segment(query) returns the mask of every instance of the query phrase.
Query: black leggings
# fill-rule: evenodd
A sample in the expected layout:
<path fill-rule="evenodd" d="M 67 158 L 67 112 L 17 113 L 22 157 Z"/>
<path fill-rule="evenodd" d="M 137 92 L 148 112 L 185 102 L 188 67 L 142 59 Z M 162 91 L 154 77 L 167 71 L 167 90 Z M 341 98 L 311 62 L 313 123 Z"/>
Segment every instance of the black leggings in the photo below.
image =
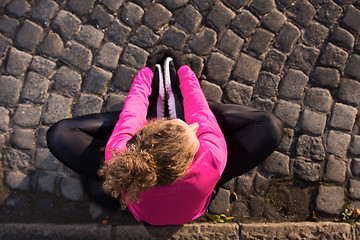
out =
<path fill-rule="evenodd" d="M 269 156 L 279 145 L 283 135 L 283 125 L 279 118 L 268 112 L 257 110 L 247 107 L 238 105 L 217 103 L 209 103 L 211 109 L 214 114 L 225 137 L 228 149 L 228 157 L 226 166 L 223 174 L 217 185 L 220 186 L 229 180 L 245 173 L 257 166 Z M 99 179 L 97 172 L 104 160 L 104 153 L 103 149 L 106 145 L 107 141 L 110 136 L 119 117 L 119 112 L 110 112 L 87 115 L 70 119 L 65 119 L 58 122 L 51 126 L 47 133 L 47 139 L 48 147 L 55 157 L 72 170 L 86 177 L 94 179 Z"/>

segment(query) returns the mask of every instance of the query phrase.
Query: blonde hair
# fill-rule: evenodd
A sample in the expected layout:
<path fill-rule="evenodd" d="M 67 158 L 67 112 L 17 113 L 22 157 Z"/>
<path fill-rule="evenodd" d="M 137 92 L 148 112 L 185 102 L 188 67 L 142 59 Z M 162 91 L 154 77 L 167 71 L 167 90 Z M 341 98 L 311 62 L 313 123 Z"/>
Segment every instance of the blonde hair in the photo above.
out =
<path fill-rule="evenodd" d="M 104 164 L 98 173 L 105 179 L 103 183 L 103 190 L 107 193 L 111 193 L 114 197 L 118 197 L 123 208 L 133 202 L 139 200 L 139 195 L 142 191 L 147 190 L 155 186 L 167 185 L 174 182 L 183 176 L 186 171 L 188 166 L 192 159 L 191 147 L 189 138 L 185 133 L 185 127 L 165 119 L 163 120 L 154 120 L 150 121 L 139 131 L 138 131 L 128 143 L 127 148 L 124 152 L 113 154 L 113 157 L 108 164 Z"/>

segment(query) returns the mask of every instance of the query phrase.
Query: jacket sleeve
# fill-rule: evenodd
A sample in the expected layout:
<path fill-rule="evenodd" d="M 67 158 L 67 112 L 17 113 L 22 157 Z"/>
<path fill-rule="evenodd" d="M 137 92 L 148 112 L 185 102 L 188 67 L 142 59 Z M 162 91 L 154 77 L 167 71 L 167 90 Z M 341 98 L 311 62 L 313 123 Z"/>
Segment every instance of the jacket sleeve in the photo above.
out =
<path fill-rule="evenodd" d="M 105 153 L 105 158 L 106 162 L 110 160 L 112 156 L 112 153 L 125 150 L 127 142 L 145 125 L 147 121 L 146 119 L 149 102 L 148 99 L 151 93 L 151 84 L 153 77 L 153 72 L 149 68 L 145 67 L 138 72 L 134 79 L 130 90 L 127 96 L 121 113 L 113 131 L 107 143 Z"/>
<path fill-rule="evenodd" d="M 178 69 L 178 73 L 180 82 L 180 87 L 184 100 L 183 102 L 184 108 L 185 119 L 188 124 L 197 123 L 199 124 L 199 128 L 197 132 L 197 135 L 201 145 L 206 149 L 210 149 L 214 153 L 215 159 L 214 159 L 216 166 L 222 174 L 226 164 L 227 154 L 227 149 L 225 139 L 214 115 L 210 109 L 207 101 L 196 76 L 189 66 L 184 65 Z"/>

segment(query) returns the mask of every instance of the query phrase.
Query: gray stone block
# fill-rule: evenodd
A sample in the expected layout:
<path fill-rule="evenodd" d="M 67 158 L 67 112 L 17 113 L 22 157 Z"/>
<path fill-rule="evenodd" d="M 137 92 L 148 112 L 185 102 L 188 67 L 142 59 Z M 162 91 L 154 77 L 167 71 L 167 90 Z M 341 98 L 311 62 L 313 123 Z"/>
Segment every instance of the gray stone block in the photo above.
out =
<path fill-rule="evenodd" d="M 215 214 L 223 214 L 228 212 L 230 207 L 230 191 L 222 188 L 220 188 L 219 191 L 212 201 L 210 203 L 209 207 L 209 211 Z"/>
<path fill-rule="evenodd" d="M 345 183 L 346 171 L 347 170 L 346 163 L 343 161 L 335 158 L 334 156 L 330 155 L 327 161 L 327 163 L 325 169 L 325 178 L 330 181 L 341 184 L 343 184 Z"/>
<path fill-rule="evenodd" d="M 207 76 L 209 80 L 219 85 L 221 85 L 227 82 L 230 76 L 231 72 L 232 69 L 235 63 L 234 60 L 231 59 L 218 52 L 213 52 L 210 56 L 208 60 L 207 67 Z"/>
<path fill-rule="evenodd" d="M 82 71 L 86 71 L 90 68 L 92 61 L 92 53 L 91 51 L 80 44 L 74 41 L 72 41 L 64 51 L 62 55 L 62 59 L 64 60 L 71 65 L 72 65 L 78 68 Z"/>
<path fill-rule="evenodd" d="M 67 2 L 67 7 L 72 11 L 76 13 L 78 15 L 84 15 L 88 13 L 94 5 L 94 4 L 96 0 L 69 0 L 68 4 Z"/>
<path fill-rule="evenodd" d="M 24 129 L 14 129 L 13 133 L 11 135 L 11 144 L 19 148 L 29 150 L 29 149 L 33 149 L 35 145 L 35 132 L 34 130 Z"/>
<path fill-rule="evenodd" d="M 265 60 L 263 64 L 263 68 L 275 74 L 279 73 L 282 71 L 286 58 L 286 56 L 282 53 L 279 51 L 275 49 L 270 49 L 266 55 Z"/>
<path fill-rule="evenodd" d="M 12 43 L 12 41 L 4 37 L 0 34 L 0 59 L 6 58 L 5 57 Z"/>
<path fill-rule="evenodd" d="M 6 72 L 12 75 L 19 76 L 23 74 L 27 69 L 31 61 L 32 57 L 31 55 L 25 52 L 20 51 L 13 47 L 10 50 L 6 66 Z"/>
<path fill-rule="evenodd" d="M 103 104 L 103 100 L 100 98 L 94 95 L 86 94 L 81 94 L 77 103 L 75 104 L 72 112 L 74 117 L 81 116 L 89 114 L 98 113 L 100 112 Z"/>
<path fill-rule="evenodd" d="M 112 24 L 108 27 L 106 31 L 106 35 L 109 39 L 110 40 L 114 42 L 118 45 L 121 45 L 125 40 L 130 33 L 131 32 L 131 28 L 128 27 L 122 23 L 117 19 L 115 19 Z M 137 32 L 141 27 L 140 27 L 135 31 Z"/>
<path fill-rule="evenodd" d="M 308 27 L 305 30 L 304 37 L 303 37 L 307 44 L 317 46 L 324 42 L 324 40 L 328 37 L 329 31 L 329 29 L 322 25 L 316 22 L 312 23 L 310 23 Z"/>
<path fill-rule="evenodd" d="M 220 50 L 226 54 L 230 55 L 232 57 L 237 57 L 244 43 L 244 40 L 232 31 L 233 30 L 228 29 L 222 37 L 218 47 L 219 49 Z"/>
<path fill-rule="evenodd" d="M 259 23 L 258 19 L 254 16 L 247 10 L 241 10 L 241 11 L 237 16 L 232 22 L 233 27 L 240 32 L 242 36 L 246 38 L 250 36 L 258 25 Z"/>
<path fill-rule="evenodd" d="M 49 20 L 54 16 L 57 11 L 59 7 L 59 6 L 55 1 L 51 0 L 42 0 L 38 2 L 35 8 L 34 7 L 30 15 L 32 19 L 38 20 L 42 22 L 46 25 L 48 25 Z"/>
<path fill-rule="evenodd" d="M 138 71 L 125 65 L 120 65 L 117 71 L 113 80 L 113 86 L 118 89 L 122 91 L 128 92 L 130 90 L 133 80 L 136 75 Z"/>
<path fill-rule="evenodd" d="M 14 0 L 10 2 L 11 3 L 7 5 L 7 11 L 8 11 L 13 14 L 17 17 L 19 18 L 23 16 L 29 11 L 30 11 L 30 7 L 31 7 L 29 3 L 25 0 Z"/>
<path fill-rule="evenodd" d="M 121 94 L 116 94 L 110 93 L 106 101 L 105 107 L 105 111 L 108 112 L 121 111 L 123 107 L 127 95 L 125 93 Z"/>
<path fill-rule="evenodd" d="M 159 40 L 159 36 L 154 33 L 150 28 L 144 25 L 141 25 L 135 32 L 133 36 L 132 36 L 130 40 L 131 42 L 132 43 L 142 48 L 150 48 L 154 46 L 157 42 Z"/>
<path fill-rule="evenodd" d="M 8 130 L 9 122 L 9 110 L 8 110 L 5 108 L 1 106 L 0 107 L 0 130 L 6 132 Z"/>
<path fill-rule="evenodd" d="M 88 47 L 95 49 L 99 48 L 104 37 L 104 33 L 102 31 L 98 30 L 92 26 L 90 25 L 84 25 L 79 32 L 75 35 L 76 40 Z"/>
<path fill-rule="evenodd" d="M 326 114 L 324 113 L 317 113 L 317 112 L 306 109 L 302 112 L 299 123 L 300 122 L 299 126 L 301 131 L 308 134 L 317 136 L 321 136 L 323 133 L 325 129 L 326 123 Z"/>
<path fill-rule="evenodd" d="M 70 40 L 73 34 L 77 31 L 79 26 L 81 22 L 75 15 L 69 12 L 61 9 L 52 23 L 52 25 L 53 29 L 61 35 L 66 41 Z M 76 0 L 71 2 L 75 2 L 78 1 L 79 3 L 85 1 L 83 0 L 80 1 Z M 95 0 L 90 0 L 92 1 L 87 1 L 85 2 L 90 2 Z"/>
<path fill-rule="evenodd" d="M 29 72 L 26 78 L 24 86 L 21 94 L 21 98 L 29 100 L 35 103 L 43 103 L 46 101 L 47 97 L 47 93 L 50 82 L 46 78 L 41 75 L 34 72 Z"/>
<path fill-rule="evenodd" d="M 349 184 L 349 197 L 355 199 L 359 200 L 360 198 L 360 181 L 354 179 L 350 179 Z"/>
<path fill-rule="evenodd" d="M 316 48 L 312 47 L 308 47 L 302 44 L 298 44 L 300 45 L 297 45 L 292 53 L 289 58 L 289 65 L 295 68 L 297 68 L 301 70 L 307 75 L 309 75 L 313 68 L 315 64 L 320 53 L 320 50 Z"/>
<path fill-rule="evenodd" d="M 13 34 L 16 30 L 19 25 L 19 21 L 16 19 L 9 17 L 5 15 L 3 15 L 0 19 L 0 32 L 2 32 L 6 34 Z"/>
<path fill-rule="evenodd" d="M 11 148 L 7 148 L 3 150 L 3 157 L 4 163 L 7 163 L 10 168 L 11 169 L 16 170 L 18 169 L 23 170 L 27 170 L 32 166 L 31 159 L 29 155 L 20 151 Z"/>
<path fill-rule="evenodd" d="M 360 160 L 358 157 L 356 160 L 356 158 L 351 161 L 350 169 L 351 167 L 351 173 L 354 175 L 352 176 L 359 177 L 360 177 Z"/>
<path fill-rule="evenodd" d="M 31 64 L 29 68 L 34 71 L 46 77 L 49 77 L 52 73 L 55 67 L 56 67 L 56 63 L 54 62 L 39 56 L 34 56 L 36 57 L 33 57 Z"/>
<path fill-rule="evenodd" d="M 265 208 L 265 202 L 263 198 L 259 196 L 254 196 L 256 197 L 252 197 L 249 203 L 250 212 L 250 216 L 259 218 L 263 216 Z"/>
<path fill-rule="evenodd" d="M 261 68 L 262 62 L 259 60 L 244 53 L 241 53 L 241 54 L 237 61 L 235 68 L 233 72 L 233 76 L 237 79 L 252 83 L 254 83 L 258 80 L 258 76 Z"/>
<path fill-rule="evenodd" d="M 0 147 L 1 149 L 5 147 L 5 134 L 0 134 Z"/>
<path fill-rule="evenodd" d="M 333 101 L 330 92 L 326 89 L 321 88 L 317 88 L 313 87 L 315 88 L 310 88 L 305 90 L 305 93 L 304 104 L 309 107 L 315 110 L 326 113 L 329 112 Z"/>
<path fill-rule="evenodd" d="M 83 199 L 83 186 L 80 180 L 75 178 L 67 177 L 66 178 L 62 178 L 60 184 L 60 190 L 62 197 L 66 199 L 66 200 L 75 201 L 79 201 Z"/>
<path fill-rule="evenodd" d="M 230 80 L 226 85 L 224 90 L 226 98 L 226 100 L 232 103 L 243 105 L 248 105 L 250 104 L 253 91 L 252 87 L 247 85 L 238 83 L 236 81 Z"/>
<path fill-rule="evenodd" d="M 288 102 L 284 100 L 280 99 L 274 111 L 274 114 L 278 116 L 281 119 L 285 126 L 287 126 L 293 128 L 296 126 L 299 116 L 299 114 L 301 107 L 299 104 Z"/>
<path fill-rule="evenodd" d="M 90 19 L 98 26 L 103 29 L 109 26 L 112 22 L 114 18 L 111 14 L 107 13 L 105 9 L 100 5 L 96 5 L 92 10 L 92 11 L 90 15 Z"/>
<path fill-rule="evenodd" d="M 6 6 L 9 2 L 11 0 L 0 0 L 0 7 L 2 7 L 2 8 Z"/>
<path fill-rule="evenodd" d="M 99 94 L 103 95 L 107 89 L 108 84 L 110 80 L 112 77 L 112 73 L 104 70 L 95 66 L 92 66 L 87 75 L 87 80 L 85 84 L 85 91 L 97 94 Z"/>
<path fill-rule="evenodd" d="M 315 15 L 316 14 L 316 10 L 314 6 L 313 6 L 306 0 L 299 0 L 301 1 L 296 1 L 295 4 L 292 5 L 289 10 L 291 14 L 290 15 L 289 13 L 290 17 L 294 18 L 294 21 L 300 25 L 306 27 L 311 21 Z"/>
<path fill-rule="evenodd" d="M 72 103 L 72 99 L 61 96 L 54 93 L 52 93 L 49 97 L 46 110 L 44 113 L 43 120 L 44 123 L 49 125 L 57 122 L 63 119 L 71 117 L 70 116 L 70 111 Z"/>
<path fill-rule="evenodd" d="M 197 29 L 201 22 L 202 18 L 202 16 L 192 5 L 188 4 L 177 17 L 176 20 L 176 22 L 183 26 L 184 28 L 190 32 L 192 32 L 196 29 Z"/>
<path fill-rule="evenodd" d="M 359 80 L 360 80 L 360 68 L 359 70 L 360 62 L 360 55 L 359 55 L 353 54 L 355 55 L 351 55 L 351 56 L 348 63 L 347 64 L 345 70 L 345 72 L 348 76 L 353 77 Z"/>
<path fill-rule="evenodd" d="M 360 137 L 359 135 L 355 135 L 352 142 L 350 152 L 355 155 L 360 155 Z"/>
<path fill-rule="evenodd" d="M 151 0 L 134 0 L 134 2 L 138 4 L 143 7 L 144 7 L 150 4 Z"/>
<path fill-rule="evenodd" d="M 290 69 L 289 69 L 280 83 L 279 88 L 279 96 L 286 99 L 294 100 L 298 100 L 302 99 L 304 91 L 304 89 L 308 81 L 308 77 L 302 72 L 298 70 Z"/>
<path fill-rule="evenodd" d="M 298 39 L 300 36 L 300 32 L 298 28 L 294 25 L 290 23 L 285 23 L 283 28 L 280 31 L 278 37 L 277 35 L 276 43 L 277 47 L 281 50 L 287 53 L 291 52 Z"/>
<path fill-rule="evenodd" d="M 158 3 L 155 3 L 145 14 L 144 19 L 144 23 L 151 28 L 151 29 L 156 30 L 160 29 L 164 24 L 168 23 L 172 16 L 172 13 L 165 8 L 165 7 Z"/>
<path fill-rule="evenodd" d="M 204 64 L 204 59 L 196 55 L 192 54 L 185 54 L 183 58 L 184 64 L 188 65 L 194 72 L 199 79 L 201 75 L 203 70 Z"/>
<path fill-rule="evenodd" d="M 273 111 L 274 106 L 274 102 L 273 102 L 269 99 L 256 98 L 251 101 L 251 105 L 250 106 L 257 109 L 266 111 L 271 112 Z"/>
<path fill-rule="evenodd" d="M 254 10 L 258 15 L 263 15 L 269 12 L 276 7 L 275 2 L 274 0 L 255 0 L 250 3 L 250 8 Z"/>
<path fill-rule="evenodd" d="M 300 157 L 295 160 L 293 168 L 295 178 L 308 182 L 315 182 L 319 180 L 321 176 L 321 165 L 317 163 L 306 161 L 307 160 Z"/>
<path fill-rule="evenodd" d="M 340 48 L 330 43 L 328 43 L 328 44 L 322 53 L 322 55 L 320 59 L 320 63 L 324 65 L 329 67 L 333 67 L 341 70 L 342 69 L 343 69 L 345 65 L 348 58 L 348 53 Z"/>
<path fill-rule="evenodd" d="M 255 192 L 260 195 L 264 196 L 268 191 L 270 186 L 270 178 L 264 177 L 258 173 L 255 177 L 254 180 L 254 184 L 253 182 Z M 254 210 L 253 208 L 252 210 Z"/>
<path fill-rule="evenodd" d="M 124 2 L 124 0 L 104 0 L 102 3 L 110 12 L 115 13 L 120 7 Z"/>
<path fill-rule="evenodd" d="M 284 131 L 284 135 L 280 144 L 278 148 L 280 150 L 284 152 L 289 152 L 293 139 L 294 135 L 294 130 L 289 128 L 285 128 Z"/>
<path fill-rule="evenodd" d="M 241 7 L 245 6 L 249 0 L 226 0 L 227 3 L 232 7 L 237 10 L 238 9 Z"/>
<path fill-rule="evenodd" d="M 45 38 L 41 44 L 38 48 L 39 52 L 43 54 L 53 58 L 57 58 L 61 56 L 64 49 L 64 45 L 63 42 L 58 34 L 55 33 L 50 30 L 48 34 Z"/>
<path fill-rule="evenodd" d="M 251 195 L 252 191 L 252 184 L 253 180 L 252 178 L 248 176 L 242 175 L 237 178 L 237 186 L 236 193 L 242 198 L 246 198 Z"/>
<path fill-rule="evenodd" d="M 326 155 L 324 145 L 321 137 L 313 137 L 306 135 L 302 135 L 298 138 L 296 148 L 296 154 L 305 158 L 310 159 L 310 158 L 315 161 L 323 161 Z"/>
<path fill-rule="evenodd" d="M 125 4 L 121 11 L 121 19 L 130 26 L 132 27 L 136 25 L 142 18 L 144 14 L 144 10 L 139 6 L 131 2 L 129 2 Z"/>
<path fill-rule="evenodd" d="M 319 21 L 327 26 L 331 26 L 332 25 L 342 16 L 342 12 L 343 12 L 342 8 L 330 0 L 321 5 L 321 6 L 316 15 L 316 17 Z"/>
<path fill-rule="evenodd" d="M 249 45 L 249 49 L 254 52 L 258 54 L 261 54 L 265 52 L 269 47 L 275 35 L 272 33 L 263 29 L 259 28 L 257 28 L 251 38 Z"/>
<path fill-rule="evenodd" d="M 104 215 L 104 210 L 101 205 L 100 205 L 96 203 L 91 203 L 89 209 L 89 213 L 93 219 L 100 218 L 100 216 Z"/>
<path fill-rule="evenodd" d="M 162 43 L 167 46 L 176 50 L 182 50 L 185 44 L 187 37 L 186 33 L 185 32 L 180 30 L 175 27 L 171 26 L 164 34 L 162 38 Z"/>
<path fill-rule="evenodd" d="M 45 193 L 54 194 L 55 192 L 55 183 L 57 176 L 54 174 L 43 174 L 39 176 L 37 180 L 37 186 L 39 191 Z"/>
<path fill-rule="evenodd" d="M 341 101 L 345 103 L 356 105 L 360 104 L 360 83 L 351 79 L 343 78 L 342 80 L 341 78 L 341 83 L 338 93 L 337 91 L 337 96 L 340 100 Z"/>
<path fill-rule="evenodd" d="M 60 163 L 51 153 L 48 149 L 38 149 L 37 151 L 36 149 L 35 162 L 35 166 L 36 168 L 41 170 L 56 171 L 59 167 Z"/>
<path fill-rule="evenodd" d="M 10 172 L 5 175 L 5 181 L 8 187 L 13 190 L 20 190 L 25 191 L 30 190 L 31 186 L 31 181 L 30 177 L 22 173 L 18 172 Z"/>
<path fill-rule="evenodd" d="M 188 4 L 189 0 L 164 0 L 164 3 L 167 8 L 171 10 L 174 10 L 182 7 Z"/>
<path fill-rule="evenodd" d="M 235 201 L 237 202 L 232 203 L 232 209 L 231 216 L 238 217 L 244 217 L 249 216 L 249 209 L 246 203 L 239 201 Z"/>
<path fill-rule="evenodd" d="M 345 26 L 354 31 L 358 34 L 360 34 L 360 10 L 351 5 L 349 6 L 348 6 L 345 12 L 344 16 L 341 21 Z"/>
<path fill-rule="evenodd" d="M 36 137 L 37 138 L 36 141 L 37 147 L 40 147 L 47 148 L 47 145 L 46 134 L 49 128 L 50 127 L 43 126 L 41 127 L 39 127 L 37 132 Z"/>
<path fill-rule="evenodd" d="M 16 125 L 22 126 L 23 127 L 36 128 L 38 125 L 40 121 L 42 111 L 42 107 L 40 106 L 33 105 L 27 104 L 20 104 L 16 110 L 14 115 L 12 119 Z"/>
<path fill-rule="evenodd" d="M 314 72 L 311 75 L 311 81 L 317 85 L 319 86 L 328 88 L 333 89 L 337 87 L 340 81 L 340 75 L 338 70 L 333 68 L 316 67 Z"/>
<path fill-rule="evenodd" d="M 331 42 L 340 47 L 346 48 L 346 49 L 351 51 L 353 49 L 355 40 L 354 36 L 351 33 L 344 29 L 340 27 L 335 27 L 337 28 L 334 28 L 329 38 Z"/>
<path fill-rule="evenodd" d="M 316 200 L 316 211 L 318 211 L 333 215 L 335 215 L 339 214 L 344 202 L 344 190 L 342 187 L 330 186 L 329 187 L 325 186 L 320 186 L 318 194 Z"/>
<path fill-rule="evenodd" d="M 201 83 L 201 87 L 204 93 L 207 100 L 209 101 L 216 102 L 220 102 L 223 93 L 220 87 L 217 85 L 213 83 L 209 82 L 205 80 L 202 80 Z"/>
<path fill-rule="evenodd" d="M 207 16 L 207 21 L 213 26 L 214 26 L 217 31 L 220 32 L 236 15 L 232 10 L 226 7 L 223 3 L 219 2 L 211 9 L 211 10 Z"/>
<path fill-rule="evenodd" d="M 264 71 L 262 71 L 259 76 L 259 78 L 256 84 L 255 93 L 264 98 L 275 98 L 276 94 L 276 91 L 278 87 L 278 85 L 280 81 L 280 76 L 275 75 L 271 73 Z"/>
<path fill-rule="evenodd" d="M 270 155 L 261 165 L 262 170 L 268 174 L 277 176 L 282 177 L 288 176 L 290 172 L 289 170 L 289 166 L 290 160 L 289 156 L 283 154 L 279 152 L 276 151 Z"/>
<path fill-rule="evenodd" d="M 347 157 L 346 156 L 346 154 L 350 143 L 351 137 L 349 134 L 347 134 L 340 132 L 331 130 L 328 135 L 327 138 L 327 153 L 329 153 L 341 158 Z"/>
<path fill-rule="evenodd" d="M 194 0 L 193 2 L 194 4 L 199 10 L 201 12 L 207 11 L 209 9 L 218 1 L 215 0 Z"/>
<path fill-rule="evenodd" d="M 123 52 L 121 60 L 122 60 L 122 63 L 134 68 L 139 69 L 145 67 L 147 59 L 149 55 L 149 53 L 144 50 L 140 48 L 135 45 L 129 43 Z"/>
<path fill-rule="evenodd" d="M 286 17 L 279 11 L 275 9 L 272 9 L 270 12 L 261 18 L 261 24 L 263 25 L 271 31 L 275 33 L 279 32 L 286 20 Z"/>
<path fill-rule="evenodd" d="M 214 47 L 217 40 L 217 35 L 215 31 L 209 28 L 205 27 L 205 28 L 195 35 L 195 37 L 189 42 L 189 46 L 192 51 L 196 54 L 201 55 L 206 55 L 210 53 L 213 47 Z"/>
<path fill-rule="evenodd" d="M 15 78 L 10 76 L 6 76 L 2 75 L 1 77 L 0 75 L 0 87 L 1 85 L 0 92 L 0 102 L 6 105 L 13 106 L 17 103 L 19 98 L 22 85 L 21 81 Z"/>
<path fill-rule="evenodd" d="M 106 68 L 113 70 L 117 68 L 120 55 L 122 51 L 122 48 L 110 42 L 108 42 L 103 45 L 95 59 L 95 62 L 100 65 Z"/>
<path fill-rule="evenodd" d="M 62 66 L 61 68 L 57 70 L 53 77 L 53 89 L 59 93 L 60 94 L 68 97 L 72 96 L 76 96 L 79 92 L 81 87 L 81 75 L 77 72 L 73 70 L 66 66 Z"/>
<path fill-rule="evenodd" d="M 330 126 L 338 129 L 350 131 L 352 130 L 355 123 L 355 119 L 358 112 L 359 111 L 355 108 L 344 104 L 338 103 L 336 103 L 332 112 L 331 121 L 330 119 L 329 126 Z"/>

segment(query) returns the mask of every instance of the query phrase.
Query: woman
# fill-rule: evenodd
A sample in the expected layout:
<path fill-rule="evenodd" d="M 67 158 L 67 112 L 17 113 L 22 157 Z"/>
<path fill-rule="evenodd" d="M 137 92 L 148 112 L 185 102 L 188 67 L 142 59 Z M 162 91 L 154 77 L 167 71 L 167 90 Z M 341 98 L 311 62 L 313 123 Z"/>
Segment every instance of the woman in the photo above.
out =
<path fill-rule="evenodd" d="M 48 132 L 48 145 L 53 154 L 66 165 L 80 174 L 93 178 L 98 178 L 97 173 L 105 179 L 103 186 L 104 191 L 119 199 L 123 206 L 127 206 L 137 220 L 156 225 L 165 225 L 184 224 L 201 216 L 207 208 L 216 184 L 221 185 L 227 181 L 248 171 L 256 166 L 269 156 L 280 143 L 283 132 L 283 125 L 277 117 L 269 113 L 231 104 L 212 103 L 208 104 L 194 72 L 187 66 L 182 64 L 181 58 L 172 51 L 156 53 L 150 57 L 146 67 L 140 70 L 136 76 L 127 97 L 122 111 L 118 119 L 114 113 L 95 114 L 61 121 L 50 128 Z M 163 112 L 165 116 L 167 111 L 159 110 L 165 97 L 169 101 L 169 112 L 174 112 L 174 105 L 181 118 L 181 109 L 185 120 L 175 119 L 147 120 L 149 100 L 151 100 L 149 112 L 156 112 L 156 117 L 161 117 Z M 161 68 L 155 64 L 167 57 L 172 57 L 178 78 L 170 77 L 172 84 L 166 78 L 164 88 L 162 87 Z M 105 162 L 102 168 L 99 150 L 105 146 Z M 165 75 L 169 75 L 169 71 L 165 71 Z M 152 109 L 156 104 L 156 111 Z M 161 91 L 165 88 L 165 94 Z"/>

